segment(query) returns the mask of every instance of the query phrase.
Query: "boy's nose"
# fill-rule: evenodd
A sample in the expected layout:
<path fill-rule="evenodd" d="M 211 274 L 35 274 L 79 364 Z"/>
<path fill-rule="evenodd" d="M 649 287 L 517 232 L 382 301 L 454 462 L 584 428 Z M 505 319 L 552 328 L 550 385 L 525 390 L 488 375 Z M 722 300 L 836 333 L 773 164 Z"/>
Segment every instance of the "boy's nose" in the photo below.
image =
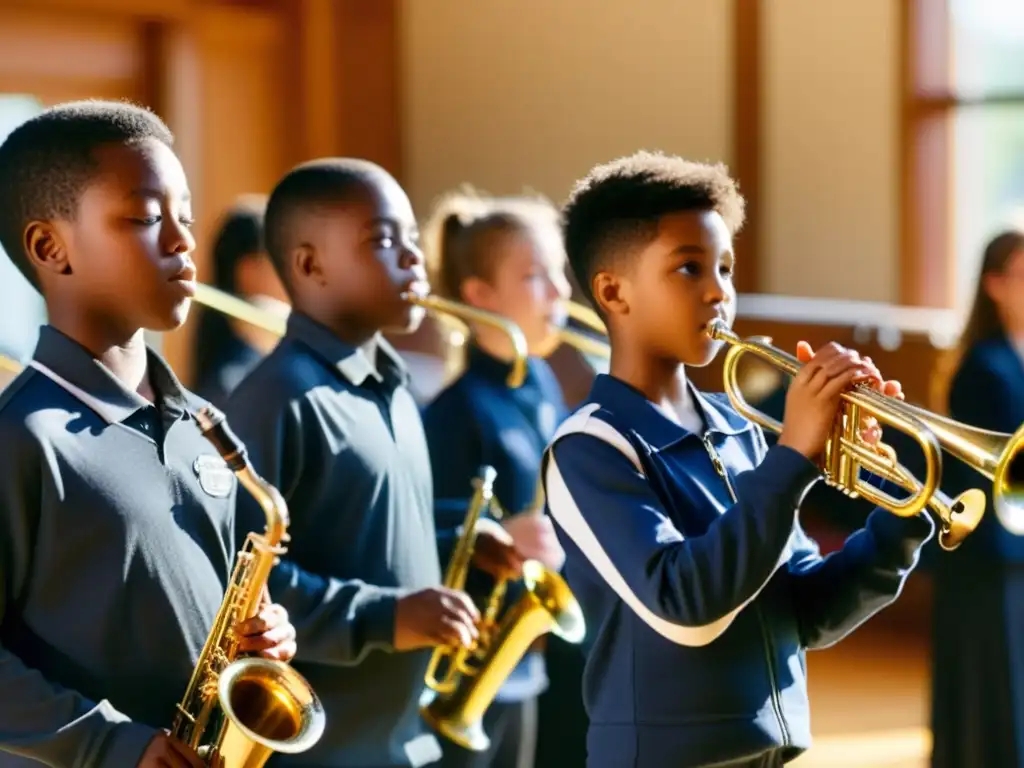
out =
<path fill-rule="evenodd" d="M 425 264 L 425 260 L 423 252 L 418 246 L 409 244 L 405 246 L 401 255 L 400 264 L 403 269 L 411 269 L 415 267 L 421 267 Z"/>

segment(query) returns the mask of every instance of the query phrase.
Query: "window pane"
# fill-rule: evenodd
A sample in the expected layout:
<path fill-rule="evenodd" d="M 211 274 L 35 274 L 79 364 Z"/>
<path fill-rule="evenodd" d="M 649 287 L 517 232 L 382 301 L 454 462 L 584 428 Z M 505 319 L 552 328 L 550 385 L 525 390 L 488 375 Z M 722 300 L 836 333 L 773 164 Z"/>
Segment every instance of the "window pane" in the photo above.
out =
<path fill-rule="evenodd" d="M 953 114 L 953 178 L 955 249 L 957 268 L 957 305 L 964 310 L 972 299 L 983 249 L 989 240 L 1003 228 L 1009 226 L 1024 227 L 1024 105 L 962 107 Z M 941 222 L 929 223 L 925 226 L 941 226 Z"/>
<path fill-rule="evenodd" d="M 953 93 L 964 98 L 973 98 L 1003 94 L 1024 94 L 1024 3 L 1019 0 L 949 0 Z"/>
<path fill-rule="evenodd" d="M 40 295 L 21 274 L 0 248 L 0 305 L 3 315 L 3 321 L 0 325 L 0 353 L 21 360 L 31 355 L 37 341 L 39 327 L 46 322 L 45 306 Z M 29 96 L 0 94 L 0 143 L 19 125 L 42 110 L 42 105 L 35 99 Z"/>

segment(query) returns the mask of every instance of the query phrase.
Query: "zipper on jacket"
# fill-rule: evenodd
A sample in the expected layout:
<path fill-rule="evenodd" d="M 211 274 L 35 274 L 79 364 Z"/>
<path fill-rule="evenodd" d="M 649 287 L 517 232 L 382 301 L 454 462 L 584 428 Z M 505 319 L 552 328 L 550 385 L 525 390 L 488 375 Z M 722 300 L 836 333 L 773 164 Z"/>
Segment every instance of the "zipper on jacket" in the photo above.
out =
<path fill-rule="evenodd" d="M 762 636 L 762 641 L 770 680 L 772 705 L 778 721 L 783 740 L 783 746 L 789 746 L 790 738 L 783 714 L 774 657 L 774 649 L 760 605 L 755 601 L 753 607 L 757 617 Z M 737 497 L 725 465 L 713 443 L 710 432 L 705 432 L 702 436 L 702 441 L 714 468 L 724 482 L 732 502 L 737 503 Z"/>

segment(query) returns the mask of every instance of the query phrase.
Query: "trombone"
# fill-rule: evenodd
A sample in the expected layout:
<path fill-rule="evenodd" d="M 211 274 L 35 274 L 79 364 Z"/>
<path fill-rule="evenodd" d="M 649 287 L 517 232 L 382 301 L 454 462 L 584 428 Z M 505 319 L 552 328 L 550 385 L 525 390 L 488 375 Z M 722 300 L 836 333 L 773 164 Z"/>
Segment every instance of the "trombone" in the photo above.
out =
<path fill-rule="evenodd" d="M 927 508 L 941 521 L 939 544 L 946 552 L 955 549 L 979 525 L 985 510 L 985 493 L 973 488 L 952 500 L 937 488 L 942 474 L 942 448 L 993 482 L 993 499 L 999 516 L 1024 513 L 1024 425 L 1011 435 L 974 428 L 884 395 L 861 383 L 842 395 L 843 408 L 826 443 L 822 469 L 826 482 L 851 496 L 863 498 L 899 516 L 912 517 Z M 730 345 L 724 360 L 725 391 L 739 414 L 766 429 L 780 434 L 783 424 L 746 403 L 738 385 L 738 363 L 744 353 L 751 353 L 793 377 L 803 366 L 797 358 L 771 345 L 769 337 L 740 338 L 720 320 L 710 322 L 707 333 L 714 340 Z M 919 480 L 898 462 L 894 449 L 884 444 L 872 446 L 860 438 L 860 420 L 865 414 L 910 435 L 923 450 L 926 464 L 925 479 Z M 906 490 L 911 495 L 903 501 L 869 484 L 859 475 L 862 468 Z"/>

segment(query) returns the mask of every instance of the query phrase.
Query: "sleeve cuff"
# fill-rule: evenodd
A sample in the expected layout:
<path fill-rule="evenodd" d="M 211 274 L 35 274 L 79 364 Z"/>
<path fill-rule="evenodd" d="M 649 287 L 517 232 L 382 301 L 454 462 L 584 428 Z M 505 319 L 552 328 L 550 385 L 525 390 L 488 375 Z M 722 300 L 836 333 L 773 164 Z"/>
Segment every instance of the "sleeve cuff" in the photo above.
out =
<path fill-rule="evenodd" d="M 800 453 L 787 446 L 776 444 L 767 453 L 757 470 L 761 487 L 767 492 L 778 496 L 786 501 L 785 507 L 797 508 L 807 491 L 821 476 L 820 471 L 816 464 Z"/>
<path fill-rule="evenodd" d="M 158 731 L 148 726 L 133 722 L 123 722 L 114 726 L 109 733 L 100 764 L 104 768 L 129 768 L 133 766 L 137 766 L 143 754 Z"/>
<path fill-rule="evenodd" d="M 868 518 L 867 525 L 872 534 L 880 553 L 888 560 L 894 560 L 906 565 L 912 564 L 920 547 L 930 539 L 936 528 L 928 512 L 922 512 L 912 517 L 904 517 L 898 516 L 882 508 L 876 508 Z"/>
<path fill-rule="evenodd" d="M 407 594 L 407 590 L 381 589 L 379 593 L 365 602 L 360 611 L 359 627 L 363 642 L 362 646 L 370 646 L 393 650 L 394 645 L 396 609 L 398 600 Z"/>

